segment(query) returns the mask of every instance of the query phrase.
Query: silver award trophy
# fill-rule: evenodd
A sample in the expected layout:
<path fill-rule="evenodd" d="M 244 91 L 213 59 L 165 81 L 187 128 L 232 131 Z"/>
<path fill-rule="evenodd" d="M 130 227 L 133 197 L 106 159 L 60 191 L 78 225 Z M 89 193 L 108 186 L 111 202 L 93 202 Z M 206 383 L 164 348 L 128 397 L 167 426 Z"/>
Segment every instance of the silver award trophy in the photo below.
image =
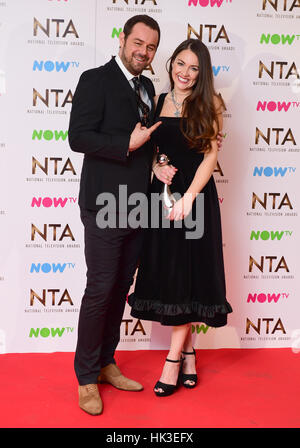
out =
<path fill-rule="evenodd" d="M 168 185 L 164 184 L 162 192 L 162 199 L 164 208 L 169 209 L 171 209 L 174 205 L 176 201 Z M 169 164 L 170 162 L 169 158 L 164 154 L 158 154 L 157 159 L 157 163 L 161 166 L 163 166 Z"/>

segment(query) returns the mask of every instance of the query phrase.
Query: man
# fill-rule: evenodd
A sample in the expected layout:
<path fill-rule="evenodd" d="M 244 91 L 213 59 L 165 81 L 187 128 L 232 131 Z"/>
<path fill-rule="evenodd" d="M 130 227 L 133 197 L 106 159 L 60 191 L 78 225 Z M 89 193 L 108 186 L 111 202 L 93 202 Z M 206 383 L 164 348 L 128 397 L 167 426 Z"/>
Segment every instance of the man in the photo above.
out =
<path fill-rule="evenodd" d="M 160 30 L 156 21 L 149 16 L 142 15 L 133 17 L 127 21 L 121 34 L 119 55 L 103 66 L 84 72 L 81 76 L 74 95 L 69 128 L 69 143 L 72 151 L 85 153 L 82 168 L 79 201 L 81 216 L 85 231 L 85 253 L 87 268 L 87 283 L 80 310 L 78 329 L 78 339 L 74 363 L 76 375 L 79 383 L 79 407 L 90 414 L 95 415 L 102 413 L 103 407 L 97 384 L 99 382 L 107 382 L 122 390 L 142 391 L 142 385 L 122 375 L 114 360 L 114 353 L 120 338 L 120 327 L 125 305 L 126 297 L 133 280 L 141 244 L 141 231 L 127 226 L 123 228 L 101 228 L 97 226 L 96 218 L 99 207 L 96 202 L 97 196 L 102 193 L 112 193 L 117 200 L 117 214 L 121 215 L 123 204 L 118 202 L 119 186 L 126 185 L 128 196 L 135 192 L 146 193 L 149 185 L 153 150 L 150 140 L 151 133 L 158 127 L 160 123 L 151 126 L 154 113 L 154 88 L 151 80 L 139 74 L 153 61 L 160 39 Z"/>

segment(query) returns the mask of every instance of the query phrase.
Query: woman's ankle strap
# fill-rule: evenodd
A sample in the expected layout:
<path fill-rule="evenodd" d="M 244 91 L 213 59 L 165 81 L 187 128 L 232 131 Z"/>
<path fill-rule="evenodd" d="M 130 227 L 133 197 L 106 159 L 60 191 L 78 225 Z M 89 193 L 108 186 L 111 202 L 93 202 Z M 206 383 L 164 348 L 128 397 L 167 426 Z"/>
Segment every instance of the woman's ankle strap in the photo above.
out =
<path fill-rule="evenodd" d="M 183 354 L 188 355 L 195 355 L 195 353 L 196 353 L 194 348 L 193 347 L 193 352 L 188 352 L 182 351 Z"/>
<path fill-rule="evenodd" d="M 181 360 L 182 359 L 177 360 L 173 360 L 166 358 L 166 361 L 175 363 L 179 363 Z"/>

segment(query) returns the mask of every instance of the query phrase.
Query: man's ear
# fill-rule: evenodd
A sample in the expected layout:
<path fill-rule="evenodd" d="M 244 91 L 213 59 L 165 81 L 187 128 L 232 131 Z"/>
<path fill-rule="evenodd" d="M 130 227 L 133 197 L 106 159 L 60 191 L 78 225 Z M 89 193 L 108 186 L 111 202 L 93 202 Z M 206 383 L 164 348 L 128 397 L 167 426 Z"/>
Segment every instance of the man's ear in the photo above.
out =
<path fill-rule="evenodd" d="M 123 31 L 122 31 L 119 36 L 119 41 L 120 47 L 118 48 L 123 48 L 123 47 L 125 43 L 125 35 Z"/>

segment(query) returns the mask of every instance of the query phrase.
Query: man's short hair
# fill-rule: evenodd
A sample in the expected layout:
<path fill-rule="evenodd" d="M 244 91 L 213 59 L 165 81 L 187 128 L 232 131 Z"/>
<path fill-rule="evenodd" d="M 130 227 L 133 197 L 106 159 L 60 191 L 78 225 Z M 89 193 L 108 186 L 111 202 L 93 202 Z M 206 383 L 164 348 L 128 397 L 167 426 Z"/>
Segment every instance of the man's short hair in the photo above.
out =
<path fill-rule="evenodd" d="M 159 45 L 160 39 L 160 28 L 156 20 L 155 20 L 151 17 L 147 15 L 136 15 L 132 17 L 125 23 L 123 30 L 123 31 L 125 35 L 125 41 L 131 32 L 133 27 L 138 23 L 142 23 L 154 30 L 158 31 L 158 42 L 157 46 Z"/>

